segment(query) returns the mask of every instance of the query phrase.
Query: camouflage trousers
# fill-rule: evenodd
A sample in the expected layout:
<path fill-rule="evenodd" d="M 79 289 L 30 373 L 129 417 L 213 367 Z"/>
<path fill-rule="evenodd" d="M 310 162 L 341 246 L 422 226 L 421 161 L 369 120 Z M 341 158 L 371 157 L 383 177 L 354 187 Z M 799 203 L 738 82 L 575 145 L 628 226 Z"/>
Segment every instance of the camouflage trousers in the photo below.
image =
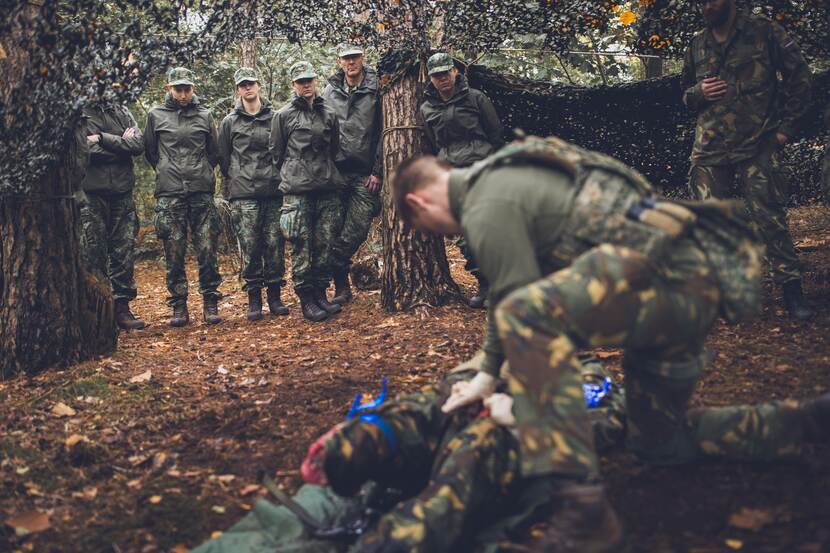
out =
<path fill-rule="evenodd" d="M 473 537 L 484 528 L 490 527 L 498 517 L 515 505 L 506 501 L 512 491 L 518 468 L 518 452 L 516 442 L 508 430 L 495 424 L 490 418 L 477 418 L 478 407 L 451 415 L 442 414 L 440 407 L 448 396 L 453 382 L 471 377 L 469 372 L 449 375 L 437 385 L 428 387 L 419 392 L 404 395 L 382 406 L 376 411 L 394 435 L 397 443 L 396 451 L 392 452 L 387 436 L 379 426 L 355 419 L 346 424 L 326 445 L 326 472 L 334 491 L 348 495 L 354 493 L 364 481 L 371 479 L 386 487 L 400 489 L 408 499 L 399 502 L 381 517 L 375 527 L 362 536 L 351 551 L 451 552 L 464 545 L 464 550 L 472 550 Z"/>
<path fill-rule="evenodd" d="M 197 193 L 182 197 L 172 197 L 166 196 L 158 198 L 155 210 L 155 227 L 158 238 L 163 241 L 167 272 L 168 304 L 173 306 L 186 302 L 188 294 L 188 283 L 185 268 L 188 229 L 190 230 L 191 240 L 197 259 L 199 272 L 199 292 L 204 296 L 222 297 L 218 289 L 222 280 L 219 271 L 217 252 L 219 231 L 219 221 L 212 195 L 208 193 Z"/>
<path fill-rule="evenodd" d="M 332 246 L 338 230 L 341 226 L 341 202 L 337 192 L 316 192 L 298 195 L 285 195 L 281 209 L 280 224 L 285 239 L 291 246 L 292 279 L 295 290 L 318 288 L 324 289 L 328 287 L 333 265 Z"/>
<path fill-rule="evenodd" d="M 81 241 L 81 254 L 86 267 L 109 278 L 112 289 L 113 299 L 133 300 L 136 296 L 136 287 L 134 279 L 134 246 L 139 224 L 132 192 L 116 195 L 105 195 L 88 193 L 80 208 L 82 228 Z"/>
<path fill-rule="evenodd" d="M 763 143 L 759 151 L 754 157 L 733 165 L 706 166 L 693 164 L 690 170 L 690 186 L 692 194 L 696 199 L 743 197 L 751 217 L 767 247 L 767 256 L 771 266 L 774 282 L 779 285 L 801 279 L 801 268 L 788 227 L 785 207 L 788 200 L 788 177 L 778 161 L 778 145 L 770 139 Z"/>
<path fill-rule="evenodd" d="M 568 267 L 512 293 L 496 308 L 497 328 L 511 368 L 507 371 L 508 390 L 512 393 L 521 453 L 522 475 L 560 474 L 578 477 L 595 474 L 598 468 L 592 433 L 582 395 L 579 360 L 575 352 L 581 347 L 613 346 L 624 347 L 625 392 L 628 447 L 644 461 L 663 464 L 683 463 L 707 455 L 753 460 L 766 460 L 797 453 L 802 438 L 798 405 L 792 402 L 688 410 L 688 403 L 704 365 L 703 343 L 719 312 L 720 291 L 700 249 L 684 240 L 676 245 L 666 259 L 657 264 L 631 249 L 604 245 L 584 253 Z"/>
<path fill-rule="evenodd" d="M 280 227 L 280 211 L 282 204 L 282 197 L 263 199 L 240 199 L 230 201 L 234 228 L 242 250 L 242 264 L 241 275 L 244 280 L 243 291 L 277 285 L 281 286 L 285 284 L 284 277 L 285 268 L 284 253 L 284 241 Z"/>
<path fill-rule="evenodd" d="M 332 247 L 332 269 L 348 271 L 352 257 L 366 240 L 373 220 L 380 212 L 380 198 L 378 194 L 370 192 L 364 185 L 368 177 L 367 175 L 353 174 L 343 174 L 346 184 L 346 188 L 341 194 L 342 208 L 342 225 L 335 237 Z"/>

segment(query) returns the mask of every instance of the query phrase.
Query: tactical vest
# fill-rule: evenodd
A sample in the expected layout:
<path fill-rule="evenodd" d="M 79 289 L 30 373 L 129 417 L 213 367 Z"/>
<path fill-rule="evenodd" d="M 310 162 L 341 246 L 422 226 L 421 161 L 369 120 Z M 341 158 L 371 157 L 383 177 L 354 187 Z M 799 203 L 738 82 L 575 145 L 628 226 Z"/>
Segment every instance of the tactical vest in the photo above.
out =
<path fill-rule="evenodd" d="M 581 148 L 556 137 L 544 138 L 529 136 L 513 142 L 489 157 L 473 165 L 467 173 L 468 186 L 474 186 L 476 180 L 487 170 L 516 163 L 541 165 L 562 171 L 572 178 L 576 192 L 568 219 L 563 226 L 564 232 L 550 254 L 562 266 L 570 265 L 576 257 L 592 248 L 604 243 L 627 247 L 642 253 L 658 265 L 666 249 L 681 238 L 689 238 L 695 241 L 704 253 L 719 283 L 722 294 L 721 314 L 732 323 L 757 313 L 760 305 L 760 280 L 762 248 L 741 204 L 727 201 L 678 202 L 661 199 L 643 175 L 619 161 L 603 154 Z"/>
<path fill-rule="evenodd" d="M 529 136 L 513 142 L 486 159 L 473 165 L 468 174 L 470 187 L 486 171 L 492 168 L 516 163 L 541 165 L 562 171 L 572 178 L 576 191 L 568 219 L 563 226 L 563 233 L 550 254 L 560 266 L 566 266 L 586 251 L 605 242 L 634 249 L 656 260 L 668 245 L 687 230 L 688 226 L 694 222 L 694 215 L 684 208 L 656 200 L 654 189 L 640 173 L 615 159 L 600 153 L 586 150 L 555 137 L 544 138 Z"/>

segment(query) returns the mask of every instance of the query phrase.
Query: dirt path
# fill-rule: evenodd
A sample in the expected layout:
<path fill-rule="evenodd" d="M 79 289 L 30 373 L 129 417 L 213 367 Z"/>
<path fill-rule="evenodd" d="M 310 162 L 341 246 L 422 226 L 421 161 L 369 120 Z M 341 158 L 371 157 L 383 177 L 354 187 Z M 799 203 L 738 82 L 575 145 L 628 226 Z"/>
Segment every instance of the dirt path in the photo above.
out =
<path fill-rule="evenodd" d="M 233 276 L 226 275 L 220 307 L 225 322 L 212 328 L 196 322 L 180 330 L 166 327 L 164 272 L 159 261 L 143 261 L 137 268 L 140 295 L 133 307 L 150 325 L 145 331 L 122 334 L 115 355 L 27 381 L 22 379 L 0 383 L 0 521 L 35 510 L 48 514 L 50 528 L 20 539 L 7 527 L 0 529 L 0 551 L 89 552 L 184 551 L 236 521 L 263 492 L 257 485 L 259 472 L 276 473 L 289 490 L 298 484 L 297 468 L 311 440 L 343 416 L 355 391 L 374 391 L 382 375 L 389 376 L 393 392 L 416 388 L 476 351 L 484 314 L 454 304 L 425 312 L 389 315 L 378 308 L 377 293 L 359 292 L 357 301 L 332 320 L 315 326 L 302 320 L 295 304 L 290 316 L 249 323 L 244 317 L 245 298 Z M 815 553 L 830 549 L 830 448 L 818 448 L 799 462 L 766 466 L 715 463 L 675 468 L 647 469 L 622 452 L 603 461 L 612 499 L 624 520 L 628 533 L 625 551 L 663 552 L 776 551 Z M 807 291 L 820 314 L 811 323 L 792 323 L 783 318 L 777 297 L 768 299 L 760 320 L 736 327 L 719 326 L 709 341 L 716 358 L 700 385 L 698 404 L 714 405 L 813 395 L 830 389 L 830 210 L 802 207 L 790 216 L 807 267 Z M 452 260 L 454 273 L 465 286 L 472 284 L 457 255 Z M 191 294 L 191 314 L 200 320 L 201 300 Z M 614 352 L 606 352 L 613 366 L 620 360 Z"/>

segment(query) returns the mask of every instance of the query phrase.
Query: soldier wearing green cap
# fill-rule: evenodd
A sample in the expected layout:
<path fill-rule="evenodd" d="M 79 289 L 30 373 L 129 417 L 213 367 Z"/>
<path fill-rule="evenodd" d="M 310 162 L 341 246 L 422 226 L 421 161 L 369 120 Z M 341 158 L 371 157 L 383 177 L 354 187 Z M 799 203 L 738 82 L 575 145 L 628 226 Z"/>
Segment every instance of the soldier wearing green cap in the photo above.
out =
<path fill-rule="evenodd" d="M 145 133 L 145 156 L 156 172 L 155 195 L 157 199 L 155 225 L 157 234 L 164 244 L 167 273 L 168 303 L 174 310 L 169 326 L 183 326 L 190 321 L 187 307 L 188 285 L 185 270 L 186 240 L 189 229 L 199 268 L 200 293 L 203 297 L 203 318 L 206 323 L 213 324 L 220 322 L 217 303 L 222 294 L 217 290 L 221 282 L 217 254 L 219 222 L 213 198 L 215 188 L 214 167 L 219 163 L 217 131 L 210 111 L 201 105 L 198 97 L 194 94 L 195 74 L 185 67 L 177 67 L 168 71 L 164 104 L 153 108 L 148 112 Z"/>
<path fill-rule="evenodd" d="M 262 98 L 258 73 L 254 68 L 242 67 L 234 73 L 235 92 L 239 98 L 233 112 L 226 116 L 220 125 L 218 146 L 221 171 L 223 176 L 223 192 L 230 201 L 234 226 L 242 251 L 243 264 L 241 272 L 244 282 L 243 289 L 248 295 L 248 320 L 254 321 L 262 318 L 262 288 L 266 288 L 269 311 L 273 315 L 288 315 L 288 309 L 281 303 L 280 292 L 284 283 L 284 241 L 279 224 L 282 195 L 278 187 L 279 178 L 268 147 L 273 112 L 269 100 Z"/>
<path fill-rule="evenodd" d="M 284 236 L 292 248 L 292 278 L 295 291 L 300 300 L 303 316 L 310 321 L 318 322 L 341 310 L 340 305 L 328 301 L 326 290 L 331 279 L 332 257 L 331 246 L 341 225 L 340 193 L 343 187 L 343 180 L 334 162 L 339 151 L 339 128 L 336 114 L 317 93 L 317 73 L 309 62 L 301 61 L 292 65 L 289 70 L 295 97 L 275 114 L 271 124 L 270 147 L 274 165 L 279 174 L 280 188 L 284 195 L 280 224 Z"/>
<path fill-rule="evenodd" d="M 456 167 L 465 167 L 488 156 L 503 145 L 503 127 L 491 101 L 484 93 L 469 86 L 465 77 L 458 72 L 450 55 L 446 53 L 436 53 L 428 59 L 427 66 L 430 82 L 425 93 L 426 99 L 420 108 L 425 124 L 426 137 L 432 153 Z M 476 265 L 463 237 L 458 243 L 467 261 L 465 268 L 473 274 L 479 283 L 479 289 L 469 300 L 470 307 L 484 308 L 488 285 L 486 279 Z"/>
<path fill-rule="evenodd" d="M 343 222 L 332 247 L 333 275 L 335 290 L 333 302 L 341 304 L 348 303 L 352 297 L 349 279 L 349 271 L 352 257 L 367 238 L 372 219 L 380 213 L 379 193 L 382 181 L 381 134 L 382 121 L 378 77 L 375 70 L 364 65 L 363 49 L 355 45 L 345 44 L 338 47 L 338 62 L 341 68 L 331 77 L 322 95 L 326 102 L 336 113 L 340 130 L 340 149 L 336 158 L 336 163 L 344 178 L 346 186 L 342 196 Z"/>

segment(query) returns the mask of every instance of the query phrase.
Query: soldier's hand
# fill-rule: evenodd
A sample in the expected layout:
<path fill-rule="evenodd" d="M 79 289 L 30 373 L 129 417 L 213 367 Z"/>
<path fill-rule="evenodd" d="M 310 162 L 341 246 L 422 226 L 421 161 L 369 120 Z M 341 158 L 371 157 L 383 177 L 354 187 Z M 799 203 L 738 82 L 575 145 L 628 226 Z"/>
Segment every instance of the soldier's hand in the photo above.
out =
<path fill-rule="evenodd" d="M 100 137 L 101 138 L 99 134 L 92 134 L 94 135 L 89 135 L 88 134 L 87 139 L 90 144 L 96 144 L 100 141 Z"/>
<path fill-rule="evenodd" d="M 494 392 L 496 385 L 496 379 L 492 376 L 484 372 L 478 372 L 472 380 L 468 381 L 458 382 L 454 384 L 450 396 L 441 408 L 444 413 L 448 413 L 458 408 L 490 397 Z"/>
<path fill-rule="evenodd" d="M 701 82 L 701 88 L 705 99 L 712 102 L 717 101 L 725 97 L 727 90 L 727 83 L 718 77 L 706 77 Z"/>
<path fill-rule="evenodd" d="M 134 127 L 129 127 L 123 132 L 122 137 L 126 139 L 131 138 L 135 136 L 138 130 Z"/>
<path fill-rule="evenodd" d="M 500 393 L 495 393 L 484 400 L 484 405 L 489 411 L 491 420 L 502 426 L 511 427 L 515 426 L 516 421 L 512 411 L 514 401 L 512 397 L 506 394 Z"/>
<path fill-rule="evenodd" d="M 382 180 L 374 175 L 368 176 L 365 186 L 370 192 L 374 194 L 378 193 L 380 189 L 382 184 Z"/>

